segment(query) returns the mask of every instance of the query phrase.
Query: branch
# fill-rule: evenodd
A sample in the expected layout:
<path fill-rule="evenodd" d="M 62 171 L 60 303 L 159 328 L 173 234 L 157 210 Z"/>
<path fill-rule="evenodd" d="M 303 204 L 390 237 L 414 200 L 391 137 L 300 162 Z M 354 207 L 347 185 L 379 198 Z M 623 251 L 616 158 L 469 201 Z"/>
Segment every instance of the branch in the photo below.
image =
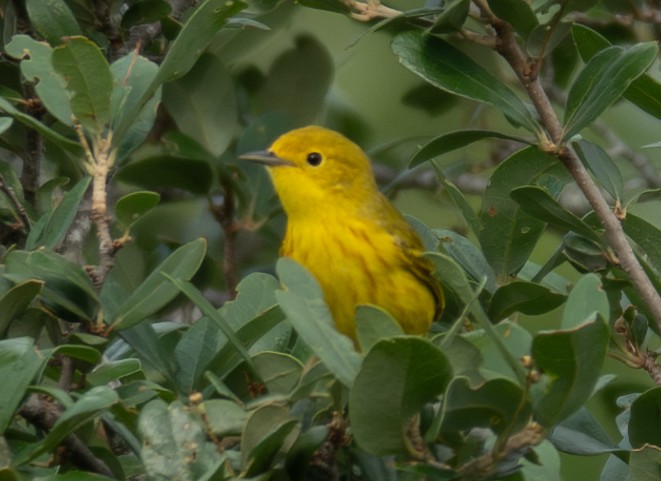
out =
<path fill-rule="evenodd" d="M 507 61 L 522 83 L 551 138 L 553 145 L 544 145 L 540 147 L 556 154 L 572 176 L 586 198 L 605 229 L 605 237 L 616 255 L 620 266 L 629 277 L 631 282 L 640 295 L 657 325 L 661 331 L 661 298 L 638 261 L 625 235 L 620 221 L 611 210 L 606 200 L 574 151 L 569 146 L 561 145 L 563 134 L 563 127 L 546 93 L 538 76 L 531 76 L 531 70 L 527 59 L 517 43 L 511 25 L 494 16 L 483 3 L 483 12 L 496 31 L 498 38 L 497 51 Z"/>
<path fill-rule="evenodd" d="M 210 209 L 214 217 L 219 223 L 223 230 L 224 240 L 223 270 L 228 292 L 231 300 L 236 297 L 236 289 L 238 284 L 237 263 L 236 239 L 240 226 L 235 220 L 235 213 L 236 209 L 233 189 L 231 181 L 222 178 L 221 183 L 224 191 L 222 199 L 220 203 L 215 205 L 210 198 Z"/>
<path fill-rule="evenodd" d="M 17 197 L 12 187 L 7 184 L 3 176 L 0 173 L 0 191 L 5 194 L 9 201 L 14 207 L 18 215 L 18 225 L 12 226 L 24 232 L 28 232 L 31 224 L 29 218 L 25 209 Z"/>

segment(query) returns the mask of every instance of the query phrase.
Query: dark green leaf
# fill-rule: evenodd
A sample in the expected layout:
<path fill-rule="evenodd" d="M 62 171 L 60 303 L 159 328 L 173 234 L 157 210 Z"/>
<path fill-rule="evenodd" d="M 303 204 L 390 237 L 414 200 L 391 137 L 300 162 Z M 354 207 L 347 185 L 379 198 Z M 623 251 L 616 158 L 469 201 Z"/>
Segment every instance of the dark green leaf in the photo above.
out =
<path fill-rule="evenodd" d="M 181 131 L 204 147 L 212 156 L 217 157 L 224 152 L 233 137 L 238 117 L 237 104 L 233 83 L 228 70 L 216 56 L 209 54 L 203 54 L 193 68 L 184 76 L 175 81 L 166 83 L 163 92 L 163 103 Z"/>
<path fill-rule="evenodd" d="M 218 327 L 208 318 L 203 318 L 198 320 L 189 327 L 177 344 L 174 353 L 174 357 L 177 364 L 177 384 L 182 393 L 191 393 L 196 386 L 196 384 L 201 378 L 210 362 L 217 353 L 219 338 L 222 334 Z"/>
<path fill-rule="evenodd" d="M 288 410 L 282 407 L 273 405 L 266 405 L 255 410 L 249 417 L 243 430 L 241 442 L 241 450 L 245 477 L 251 477 L 268 470 L 275 457 L 279 451 L 286 451 L 291 445 L 295 438 L 290 435 L 296 435 L 299 428 L 297 428 L 298 421 L 289 414 Z"/>
<path fill-rule="evenodd" d="M 641 448 L 646 444 L 661 446 L 661 432 L 658 428 L 661 422 L 661 387 L 657 387 L 648 390 L 641 394 L 631 405 L 631 415 L 628 428 L 629 440 L 633 448 Z"/>
<path fill-rule="evenodd" d="M 625 92 L 624 97 L 643 110 L 657 118 L 661 118 L 661 84 L 651 76 L 647 74 L 643 74 L 632 82 Z M 580 54 L 584 61 L 587 61 L 600 51 L 610 46 L 610 42 L 598 33 L 588 27 L 580 24 L 574 23 L 572 27 L 572 35 Z"/>
<path fill-rule="evenodd" d="M 515 188 L 510 193 L 512 199 L 516 201 L 524 211 L 533 216 L 550 224 L 569 230 L 586 237 L 596 243 L 600 244 L 603 242 L 600 235 L 586 223 L 580 219 L 574 214 L 560 205 L 559 202 L 552 197 L 547 190 L 541 187 L 529 185 Z"/>
<path fill-rule="evenodd" d="M 161 99 L 161 88 L 156 90 L 140 110 L 129 108 L 139 101 L 151 85 L 158 72 L 158 65 L 141 56 L 137 56 L 132 52 L 113 62 L 110 68 L 114 83 L 114 87 L 110 99 L 110 108 L 111 128 L 117 130 L 122 126 L 127 126 L 120 133 L 116 133 L 114 140 L 117 147 L 117 160 L 119 163 L 144 141 L 153 126 L 158 106 Z"/>
<path fill-rule="evenodd" d="M 113 319 L 108 321 L 112 330 L 122 330 L 141 322 L 163 307 L 179 294 L 179 290 L 162 275 L 167 274 L 173 277 L 188 280 L 197 272 L 206 253 L 206 241 L 202 239 L 197 239 L 180 247 L 171 254 L 158 266 L 152 272 L 132 294 L 126 299 Z"/>
<path fill-rule="evenodd" d="M 63 42 L 63 37 L 75 36 L 81 34 L 81 30 L 74 16 L 66 2 L 63 0 L 25 0 L 25 6 L 31 23 L 35 30 L 52 45 L 58 45 Z"/>
<path fill-rule="evenodd" d="M 174 384 L 176 367 L 174 356 L 164 345 L 160 340 L 153 324 L 146 322 L 141 322 L 134 326 L 119 332 L 119 336 L 135 351 L 138 356 L 159 372 L 169 381 Z M 106 355 L 111 359 L 117 359 L 113 354 L 112 346 L 106 351 Z"/>
<path fill-rule="evenodd" d="M 492 320 L 497 321 L 501 320 L 516 312 L 520 312 L 527 315 L 539 315 L 550 311 L 561 305 L 567 299 L 564 295 L 554 292 L 548 288 L 539 284 L 525 281 L 514 281 L 497 289 L 491 299 L 488 312 Z"/>
<path fill-rule="evenodd" d="M 287 455 L 285 463 L 286 469 L 292 480 L 300 480 L 309 479 L 307 472 L 313 458 L 322 445 L 327 440 L 329 433 L 329 428 L 325 426 L 316 425 L 301 434 L 292 446 Z"/>
<path fill-rule="evenodd" d="M 92 385 L 104 385 L 142 371 L 139 359 L 123 359 L 102 364 L 87 375 L 87 381 Z"/>
<path fill-rule="evenodd" d="M 528 424 L 531 414 L 531 406 L 525 399 L 526 393 L 515 383 L 505 378 L 492 379 L 474 387 L 470 385 L 468 378 L 464 377 L 458 377 L 453 379 L 448 387 L 443 404 L 443 418 L 441 428 L 442 432 L 469 431 L 474 428 L 488 428 L 498 434 L 504 433 L 513 434 L 520 431 Z"/>
<path fill-rule="evenodd" d="M 453 183 L 449 181 L 443 173 L 440 167 L 436 161 L 431 161 L 432 165 L 442 186 L 443 186 L 448 195 L 455 206 L 462 215 L 473 234 L 477 236 L 482 228 L 481 223 L 476 213 L 462 192 Z"/>
<path fill-rule="evenodd" d="M 63 46 L 54 48 L 52 58 L 53 66 L 57 72 L 64 77 L 71 93 L 70 102 L 72 112 L 79 122 L 92 133 L 101 134 L 108 123 L 110 115 L 110 97 L 113 85 L 113 81 L 108 64 L 104 55 L 95 43 L 84 37 L 70 37 Z"/>
<path fill-rule="evenodd" d="M 451 367 L 449 362 L 440 350 L 426 340 L 409 335 L 379 341 L 368 353 L 359 372 L 356 377 L 350 393 L 349 409 L 352 432 L 359 445 L 366 451 L 376 455 L 382 455 L 406 452 L 408 442 L 405 436 L 406 426 L 412 416 L 420 410 L 424 404 L 433 400 L 444 391 L 451 376 Z"/>
<path fill-rule="evenodd" d="M 437 18 L 433 26 L 428 30 L 432 33 L 439 34 L 454 32 L 460 30 L 467 19 L 470 7 L 470 0 L 454 0 L 451 2 L 446 3 L 446 7 Z"/>
<path fill-rule="evenodd" d="M 409 167 L 413 167 L 439 156 L 452 151 L 466 146 L 472 143 L 488 138 L 496 138 L 525 143 L 529 143 L 526 140 L 494 131 L 482 130 L 461 130 L 440 135 L 429 141 L 418 150 L 409 161 Z"/>
<path fill-rule="evenodd" d="M 320 286 L 311 274 L 300 265 L 288 258 L 280 258 L 276 266 L 276 270 L 282 284 L 286 290 L 276 291 L 276 297 L 287 318 L 299 335 L 321 360 L 332 373 L 347 387 L 351 386 L 360 366 L 360 357 L 356 352 L 351 340 L 337 331 L 334 327 L 332 316 L 324 300 Z"/>
<path fill-rule="evenodd" d="M 555 157 L 541 152 L 534 147 L 529 147 L 517 152 L 502 162 L 494 172 L 484 196 L 480 218 L 483 227 L 478 236 L 484 254 L 498 277 L 508 276 L 517 273 L 527 260 L 544 228 L 544 222 L 529 215 L 509 196 L 512 189 L 522 185 L 530 184 L 545 175 L 566 175 L 561 165 Z"/>
<path fill-rule="evenodd" d="M 294 47 L 286 51 L 277 58 L 269 70 L 265 83 L 257 94 L 257 100 L 260 112 L 285 112 L 289 115 L 296 126 L 304 126 L 314 121 L 318 112 L 325 106 L 333 74 L 333 61 L 325 45 L 314 37 L 305 35 L 296 38 Z"/>
<path fill-rule="evenodd" d="M 658 273 L 661 275 L 661 230 L 654 225 L 640 217 L 627 213 L 626 217 L 622 221 L 622 225 L 625 232 L 640 248 L 643 254 Z"/>
<path fill-rule="evenodd" d="M 463 97 L 492 105 L 502 112 L 508 120 L 517 126 L 521 126 L 532 132 L 536 132 L 539 128 L 530 111 L 511 90 L 463 53 L 442 40 L 416 31 L 409 31 L 397 35 L 392 42 L 393 50 L 403 65 L 427 81 L 439 88 Z"/>
<path fill-rule="evenodd" d="M 118 200 L 115 206 L 115 213 L 117 220 L 127 228 L 137 221 L 143 215 L 158 205 L 160 201 L 160 196 L 158 193 L 149 191 L 142 191 L 140 192 L 133 192 L 122 197 Z"/>
<path fill-rule="evenodd" d="M 26 280 L 5 292 L 0 299 L 0 338 L 5 336 L 7 330 L 14 319 L 23 314 L 33 300 L 41 291 L 44 285 L 43 281 L 37 280 Z"/>
<path fill-rule="evenodd" d="M 137 114 L 152 97 L 163 83 L 177 79 L 187 74 L 197 61 L 211 41 L 231 16 L 235 15 L 247 6 L 244 2 L 237 0 L 206 0 L 198 6 L 188 19 L 169 49 L 161 64 L 157 74 L 141 94 L 137 100 L 127 105 L 124 120 L 116 128 L 116 133 L 121 139 Z"/>
<path fill-rule="evenodd" d="M 40 370 L 44 360 L 36 348 L 32 339 L 24 337 L 0 341 L 0 375 L 3 381 L 0 385 L 0 422 L 0 432 L 4 432 L 16 414 L 16 410 L 24 397 L 26 389 Z"/>
<path fill-rule="evenodd" d="M 146 188 L 160 189 L 169 187 L 183 189 L 195 194 L 206 194 L 212 186 L 214 174 L 209 162 L 194 159 L 163 155 L 159 155 L 127 164 L 120 169 L 117 176 L 119 180 Z"/>
<path fill-rule="evenodd" d="M 613 199 L 619 202 L 623 200 L 624 196 L 624 182 L 619 169 L 608 154 L 600 147 L 583 139 L 572 143 L 579 157 L 599 183 L 610 195 Z"/>
<path fill-rule="evenodd" d="M 30 252 L 17 250 L 10 253 L 6 259 L 7 273 L 19 281 L 30 279 L 42 280 L 45 284 L 40 296 L 43 303 L 55 312 L 58 316 L 73 322 L 86 321 L 93 321 L 98 307 L 98 298 L 89 278 L 82 267 L 51 251 L 41 250 Z"/>
<path fill-rule="evenodd" d="M 644 73 L 656 57 L 658 49 L 655 42 L 637 44 L 627 49 L 619 47 L 609 47 L 601 51 L 592 57 L 574 82 L 568 94 L 564 123 L 564 139 L 569 139 L 586 127 L 626 91 L 632 81 Z"/>
<path fill-rule="evenodd" d="M 526 39 L 531 32 L 538 24 L 537 18 L 528 2 L 524 0 L 489 0 L 489 7 L 496 16 L 512 25 L 517 33 Z"/>
<path fill-rule="evenodd" d="M 171 12 L 172 8 L 168 2 L 161 0 L 143 0 L 130 6 L 122 16 L 121 25 L 122 28 L 127 29 L 135 25 L 149 24 L 150 23 L 156 22 L 164 18 Z"/>
<path fill-rule="evenodd" d="M 28 450 L 21 453 L 16 461 L 18 465 L 21 464 L 41 454 L 52 450 L 64 439 L 74 431 L 89 422 L 90 422 L 102 412 L 107 410 L 119 401 L 119 399 L 115 391 L 108 387 L 104 386 L 99 386 L 91 389 L 84 394 L 70 407 L 65 410 L 58 418 L 55 424 L 45 439 L 41 442 L 36 444 L 32 444 Z"/>
<path fill-rule="evenodd" d="M 91 181 L 91 177 L 84 177 L 64 195 L 62 201 L 49 212 L 44 215 L 44 220 L 40 220 L 40 229 L 33 229 L 27 238 L 25 247 L 28 251 L 40 247 L 44 247 L 47 249 L 54 249 L 63 241 L 69 230 L 77 214 L 80 205 Z"/>
<path fill-rule="evenodd" d="M 592 394 L 604 361 L 610 337 L 609 329 L 603 318 L 596 320 L 570 330 L 542 332 L 533 339 L 532 353 L 536 366 L 543 374 L 540 387 L 543 391 L 533 404 L 537 421 L 544 427 L 551 427 L 569 416 L 583 406 Z"/>

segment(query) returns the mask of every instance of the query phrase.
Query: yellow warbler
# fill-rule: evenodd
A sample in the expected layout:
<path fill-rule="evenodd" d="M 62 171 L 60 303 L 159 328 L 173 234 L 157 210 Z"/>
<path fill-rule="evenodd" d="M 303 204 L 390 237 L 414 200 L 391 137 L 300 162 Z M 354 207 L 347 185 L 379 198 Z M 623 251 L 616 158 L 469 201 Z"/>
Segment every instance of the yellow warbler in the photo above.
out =
<path fill-rule="evenodd" d="M 309 126 L 285 133 L 273 143 L 269 150 L 244 154 L 240 158 L 265 164 L 288 218 L 286 234 L 279 254 L 292 258 L 307 268 L 318 280 L 339 331 L 355 339 L 355 307 L 360 304 L 374 304 L 389 311 L 407 334 L 424 334 L 444 304 L 443 294 L 432 274 L 432 265 L 422 255 L 423 246 L 419 237 L 401 215 L 378 190 L 368 157 L 357 145 L 338 133 L 318 126 Z"/>

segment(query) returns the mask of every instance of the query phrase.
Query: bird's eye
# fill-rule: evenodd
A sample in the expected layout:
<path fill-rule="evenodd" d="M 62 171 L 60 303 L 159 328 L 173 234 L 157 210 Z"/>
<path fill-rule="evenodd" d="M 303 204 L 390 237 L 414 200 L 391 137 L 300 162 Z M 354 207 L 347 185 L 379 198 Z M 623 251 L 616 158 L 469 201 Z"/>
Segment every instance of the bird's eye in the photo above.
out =
<path fill-rule="evenodd" d="M 308 154 L 306 159 L 308 164 L 315 167 L 320 165 L 323 159 L 321 154 L 317 152 L 312 152 Z"/>

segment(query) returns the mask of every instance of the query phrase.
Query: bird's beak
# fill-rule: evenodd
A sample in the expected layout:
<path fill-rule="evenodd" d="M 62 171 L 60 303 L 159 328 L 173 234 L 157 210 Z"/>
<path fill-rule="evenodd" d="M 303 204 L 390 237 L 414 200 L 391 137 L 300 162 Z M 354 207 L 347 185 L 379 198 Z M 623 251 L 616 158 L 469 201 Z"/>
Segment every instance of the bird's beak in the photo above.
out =
<path fill-rule="evenodd" d="M 239 156 L 240 159 L 254 162 L 258 163 L 263 164 L 270 167 L 283 166 L 290 166 L 294 165 L 292 162 L 278 157 L 272 152 L 264 150 L 265 151 L 258 151 L 248 152 L 243 154 Z"/>

